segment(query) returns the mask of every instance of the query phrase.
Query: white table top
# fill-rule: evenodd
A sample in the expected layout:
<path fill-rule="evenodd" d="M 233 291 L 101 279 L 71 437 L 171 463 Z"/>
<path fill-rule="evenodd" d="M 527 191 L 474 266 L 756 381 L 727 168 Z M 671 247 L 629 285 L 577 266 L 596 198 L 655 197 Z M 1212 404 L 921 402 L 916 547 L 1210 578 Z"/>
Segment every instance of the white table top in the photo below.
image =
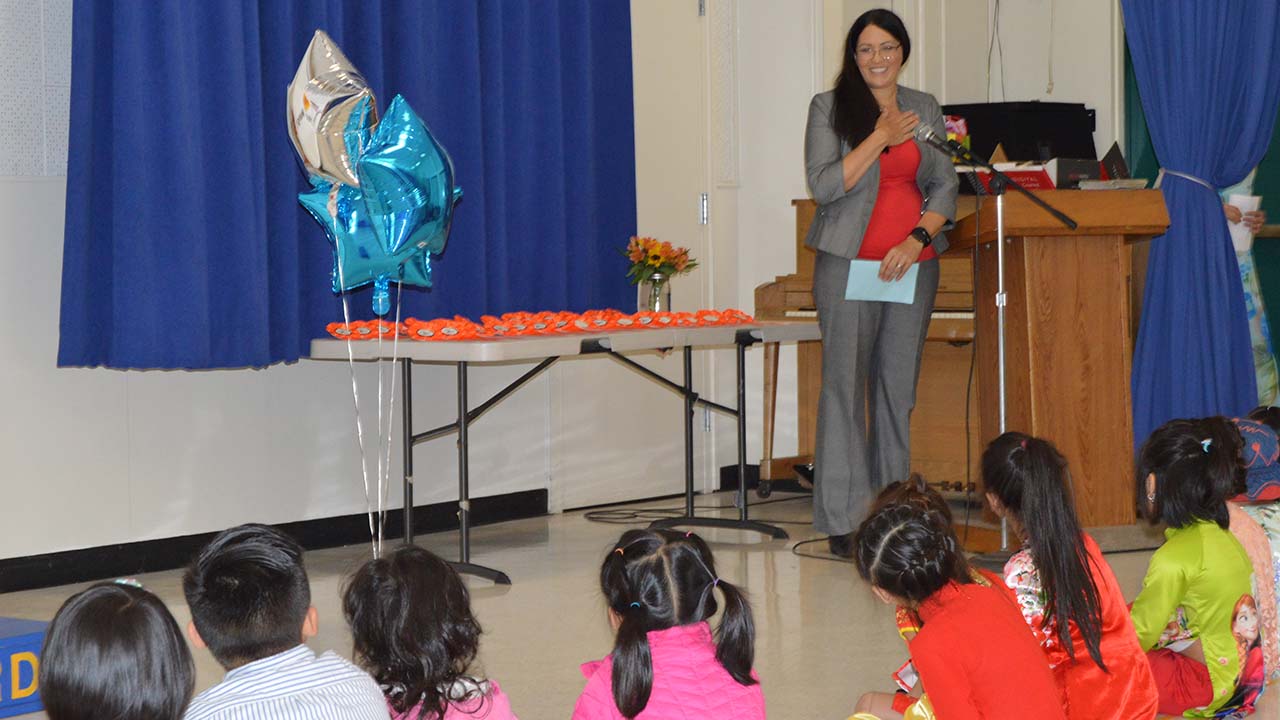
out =
<path fill-rule="evenodd" d="M 536 336 L 525 336 L 456 341 L 418 341 L 401 338 L 396 349 L 397 356 L 419 362 L 460 362 L 491 363 L 534 360 L 550 357 L 579 355 L 595 351 L 596 347 L 624 352 L 685 347 L 732 346 L 739 332 L 747 332 L 757 342 L 795 342 L 821 339 L 816 321 L 791 322 L 763 322 L 726 326 L 627 329 L 596 333 L 571 333 Z M 358 361 L 392 358 L 393 342 L 385 339 L 380 343 L 374 339 L 350 342 L 352 356 Z M 310 358 L 320 360 L 348 360 L 348 342 L 336 339 L 314 339 L 311 344 Z"/>

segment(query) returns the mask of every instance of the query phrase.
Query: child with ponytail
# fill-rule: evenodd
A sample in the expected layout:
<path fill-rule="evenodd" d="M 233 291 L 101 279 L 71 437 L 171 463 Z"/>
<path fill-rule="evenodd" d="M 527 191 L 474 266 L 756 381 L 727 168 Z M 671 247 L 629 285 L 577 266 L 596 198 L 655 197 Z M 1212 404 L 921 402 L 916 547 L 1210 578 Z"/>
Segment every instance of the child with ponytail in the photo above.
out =
<path fill-rule="evenodd" d="M 1159 710 L 1162 714 L 1209 717 L 1251 712 L 1257 693 L 1244 673 L 1248 662 L 1233 631 L 1239 607 L 1249 605 L 1253 596 L 1253 569 L 1246 551 L 1228 529 L 1230 522 L 1226 501 L 1242 484 L 1244 469 L 1240 461 L 1241 435 L 1228 419 L 1215 417 L 1195 420 L 1172 420 L 1156 430 L 1141 448 L 1137 481 L 1140 505 L 1152 524 L 1165 523 L 1166 543 L 1153 554 L 1141 592 L 1132 605 L 1131 614 L 1141 647 L 1146 650 L 1159 692 Z"/>
<path fill-rule="evenodd" d="M 1156 715 L 1158 693 L 1144 651 L 1139 645 L 1120 586 L 1094 540 L 1081 530 L 1074 505 L 1066 459 L 1047 441 L 1011 431 L 993 440 L 982 456 L 982 479 L 988 503 L 1021 541 L 1022 547 L 1004 566 L 1004 582 L 1014 593 L 1021 613 L 1037 637 L 1051 668 L 1069 718 L 1149 719 Z"/>
<path fill-rule="evenodd" d="M 883 602 L 913 608 L 923 623 L 909 644 L 913 662 L 936 717 L 954 720 L 990 718 L 1036 718 L 1040 720 L 1066 720 L 1050 669 L 1033 636 L 1006 590 L 974 582 L 954 533 L 942 514 L 913 503 L 884 506 L 865 520 L 856 532 L 853 541 L 858 572 Z M 900 712 L 879 702 L 878 693 L 867 693 L 856 709 L 884 719 L 901 716 Z"/>
<path fill-rule="evenodd" d="M 752 667 L 754 656 L 754 628 L 751 610 L 743 592 L 717 575 L 709 546 L 694 533 L 647 529 L 626 531 L 604 559 L 599 577 L 616 637 L 613 653 L 602 660 L 582 665 L 587 684 L 571 715 L 574 720 L 638 718 L 642 720 L 683 720 L 687 718 L 726 718 L 753 720 L 765 718 L 764 697 Z M 714 633 L 707 622 L 718 611 L 717 590 L 724 601 L 723 615 Z"/>
<path fill-rule="evenodd" d="M 877 712 L 889 717 L 900 715 L 907 718 L 931 718 L 932 708 L 927 696 L 918 693 L 914 664 L 909 660 L 892 675 L 899 688 L 897 693 L 868 692 L 860 699 L 857 709 L 867 711 L 871 718 Z M 884 487 L 872 503 L 871 514 L 891 505 L 908 505 L 936 513 L 946 526 L 954 528 L 954 521 L 949 504 L 939 492 L 933 489 L 920 473 L 912 473 L 906 481 L 895 481 Z M 896 609 L 895 618 L 899 634 L 908 644 L 920 632 L 923 622 L 913 608 L 900 604 Z M 969 565 L 969 576 L 972 583 L 1005 590 L 1002 576 L 983 568 Z"/>

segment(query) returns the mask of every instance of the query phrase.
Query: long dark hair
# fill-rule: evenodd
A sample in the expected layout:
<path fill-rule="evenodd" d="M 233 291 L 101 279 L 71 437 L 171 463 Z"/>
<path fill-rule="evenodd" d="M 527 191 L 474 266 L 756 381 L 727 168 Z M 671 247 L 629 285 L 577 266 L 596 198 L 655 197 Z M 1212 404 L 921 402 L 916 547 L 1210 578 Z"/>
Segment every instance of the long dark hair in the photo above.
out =
<path fill-rule="evenodd" d="M 178 720 L 183 716 L 196 685 L 194 663 L 183 634 L 164 604 L 153 594 L 141 588 L 114 583 L 100 583 L 70 597 L 57 612 L 46 634 L 40 659 L 39 684 L 42 703 L 51 720 L 88 720 L 92 718 L 117 718 L 121 720 Z"/>
<path fill-rule="evenodd" d="M 1051 443 L 1017 432 L 1008 432 L 993 440 L 982 455 L 982 474 L 984 489 L 995 496 L 1018 520 L 1026 530 L 1031 553 L 1045 595 L 1045 625 L 1052 621 L 1053 631 L 1070 657 L 1076 661 L 1069 623 L 1074 622 L 1080 631 L 1089 655 L 1100 668 L 1107 672 L 1100 648 L 1102 626 L 1101 602 L 1072 497 L 1067 461 Z"/>
<path fill-rule="evenodd" d="M 605 558 L 600 573 L 601 587 L 609 607 L 620 619 L 612 659 L 612 692 L 617 708 L 628 719 L 636 716 L 646 708 L 653 685 L 653 671 L 647 632 L 706 621 L 718 610 L 714 589 L 718 588 L 726 605 L 715 634 L 716 658 L 739 685 L 755 685 L 751 672 L 754 656 L 754 624 L 750 606 L 742 591 L 717 576 L 711 550 L 698 535 L 662 530 L 634 530 L 625 532 Z"/>
<path fill-rule="evenodd" d="M 1153 525 L 1162 522 L 1173 528 L 1185 527 L 1198 520 L 1215 522 L 1223 529 L 1229 529 L 1229 517 L 1226 501 L 1244 482 L 1246 471 L 1240 457 L 1243 441 L 1234 424 L 1224 417 L 1172 420 L 1157 428 L 1142 446 L 1138 463 L 1137 486 L 1138 503 Z M 1144 495 L 1148 475 L 1155 475 L 1155 499 L 1149 506 Z"/>
<path fill-rule="evenodd" d="M 413 545 L 399 547 L 388 556 L 366 562 L 347 582 L 343 592 L 343 612 L 352 632 L 356 659 L 388 693 L 388 700 L 399 715 L 421 703 L 420 719 L 445 717 L 450 702 L 478 699 L 482 704 L 486 698 L 480 691 L 459 697 L 450 692 L 460 679 L 478 687 L 480 683 L 466 674 L 477 655 L 481 627 L 473 615 L 466 586 L 448 563 L 425 549 Z"/>
<path fill-rule="evenodd" d="M 834 96 L 832 126 L 838 136 L 847 143 L 850 148 L 857 146 L 873 131 L 880 114 L 878 104 L 862 75 L 858 65 L 856 51 L 860 35 L 869 26 L 875 26 L 887 32 L 901 44 L 902 64 L 906 63 L 910 55 L 911 42 L 904 24 L 899 16 L 887 9 L 874 9 L 863 13 L 855 20 L 846 37 L 842 66 L 834 88 Z"/>
<path fill-rule="evenodd" d="M 873 585 L 914 605 L 918 605 L 950 582 L 969 585 L 972 581 L 968 566 L 952 528 L 942 514 L 918 504 L 891 504 L 876 511 L 863 521 L 854 536 L 855 559 L 860 576 Z"/>

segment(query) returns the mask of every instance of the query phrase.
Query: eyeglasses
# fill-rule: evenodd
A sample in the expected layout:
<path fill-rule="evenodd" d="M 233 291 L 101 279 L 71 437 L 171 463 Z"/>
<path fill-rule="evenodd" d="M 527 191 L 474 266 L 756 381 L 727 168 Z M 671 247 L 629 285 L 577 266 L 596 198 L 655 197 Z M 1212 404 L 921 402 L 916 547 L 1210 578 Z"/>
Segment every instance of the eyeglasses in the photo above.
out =
<path fill-rule="evenodd" d="M 882 56 L 886 58 L 893 58 L 902 47 L 900 43 L 884 43 L 877 47 L 866 45 L 859 46 L 855 50 L 856 55 L 859 60 L 865 62 L 873 59 L 878 56 Z"/>

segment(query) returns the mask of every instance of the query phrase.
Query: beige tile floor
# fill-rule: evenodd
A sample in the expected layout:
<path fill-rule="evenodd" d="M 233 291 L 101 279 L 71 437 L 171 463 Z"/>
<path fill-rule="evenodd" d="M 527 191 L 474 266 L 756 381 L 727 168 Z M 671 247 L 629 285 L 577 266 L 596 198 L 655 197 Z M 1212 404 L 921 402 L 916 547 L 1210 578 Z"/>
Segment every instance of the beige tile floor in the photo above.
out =
<path fill-rule="evenodd" d="M 753 600 L 757 625 L 757 669 L 763 681 L 770 717 L 846 719 L 861 691 L 891 688 L 890 674 L 905 658 L 905 649 L 895 633 L 891 610 L 874 599 L 850 564 L 796 556 L 789 548 L 798 540 L 818 537 L 807 524 L 811 512 L 806 498 L 754 508 L 753 517 L 802 523 L 784 526 L 793 535 L 790 542 L 772 540 L 754 533 L 732 530 L 699 530 L 713 545 L 720 576 L 747 588 Z M 588 521 L 580 511 L 477 528 L 472 534 L 472 560 L 508 571 L 514 585 L 504 588 L 470 578 L 474 608 L 484 628 L 481 656 L 484 674 L 500 681 L 523 720 L 567 718 L 583 683 L 577 665 L 608 653 L 612 642 L 595 578 L 600 559 L 625 527 Z M 370 554 L 364 545 L 308 553 L 307 561 L 322 628 L 311 646 L 350 655 L 350 638 L 341 618 L 338 591 L 343 576 Z M 82 586 L 62 587 L 0 595 L 0 615 L 48 620 L 67 596 Z M 141 576 L 139 580 L 162 597 L 183 626 L 190 618 L 181 594 L 178 570 Z M 1108 556 L 1128 598 L 1138 591 L 1149 552 Z M 222 671 L 206 652 L 196 651 L 199 690 L 219 681 Z M 448 557 L 456 557 L 456 534 L 437 534 L 420 538 L 421 544 Z M 1257 717 L 1280 718 L 1279 690 L 1271 689 Z M 699 498 L 699 505 L 733 502 L 729 494 Z M 647 502 L 648 507 L 672 507 L 678 500 Z M 811 551 L 825 547 L 819 543 L 800 550 Z"/>

